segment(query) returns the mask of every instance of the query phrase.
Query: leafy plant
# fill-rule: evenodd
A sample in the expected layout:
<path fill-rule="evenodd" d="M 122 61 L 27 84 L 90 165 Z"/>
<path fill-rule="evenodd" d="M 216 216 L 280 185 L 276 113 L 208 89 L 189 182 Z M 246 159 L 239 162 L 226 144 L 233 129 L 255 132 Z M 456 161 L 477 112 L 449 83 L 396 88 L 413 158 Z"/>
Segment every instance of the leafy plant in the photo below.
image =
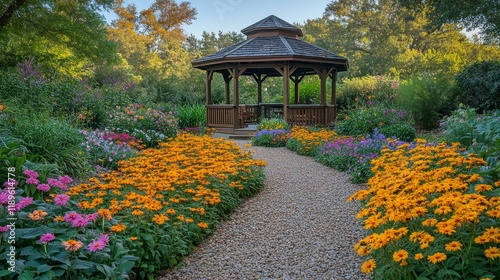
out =
<path fill-rule="evenodd" d="M 251 140 L 254 146 L 275 147 L 285 147 L 287 142 L 288 136 L 290 132 L 289 130 L 260 130 L 254 134 Z"/>
<path fill-rule="evenodd" d="M 176 107 L 176 114 L 179 119 L 179 128 L 182 129 L 189 128 L 202 127 L 206 126 L 206 106 L 198 104 L 196 105 L 181 105 Z"/>
<path fill-rule="evenodd" d="M 261 120 L 260 121 L 257 129 L 260 131 L 263 130 L 288 130 L 291 128 L 290 127 L 286 121 L 282 119 L 278 118 L 273 118 L 269 119 L 265 118 Z"/>

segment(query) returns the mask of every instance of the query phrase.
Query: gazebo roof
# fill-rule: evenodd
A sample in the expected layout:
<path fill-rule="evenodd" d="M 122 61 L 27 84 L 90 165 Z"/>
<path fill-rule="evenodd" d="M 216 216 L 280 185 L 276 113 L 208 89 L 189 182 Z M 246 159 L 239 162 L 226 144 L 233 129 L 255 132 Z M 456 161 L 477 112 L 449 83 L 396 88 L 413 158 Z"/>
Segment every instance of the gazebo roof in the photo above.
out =
<path fill-rule="evenodd" d="M 215 66 L 236 63 L 244 64 L 249 67 L 253 64 L 260 64 L 264 63 L 269 64 L 269 68 L 272 68 L 273 64 L 286 61 L 305 64 L 309 65 L 313 64 L 318 66 L 322 65 L 334 68 L 338 71 L 346 71 L 348 67 L 347 59 L 327 50 L 298 39 L 302 35 L 302 31 L 293 25 L 275 16 L 271 15 L 243 29 L 241 32 L 248 36 L 246 40 L 224 49 L 218 52 L 196 60 L 192 63 L 194 67 L 206 70 Z M 251 74 L 248 70 L 245 74 Z"/>

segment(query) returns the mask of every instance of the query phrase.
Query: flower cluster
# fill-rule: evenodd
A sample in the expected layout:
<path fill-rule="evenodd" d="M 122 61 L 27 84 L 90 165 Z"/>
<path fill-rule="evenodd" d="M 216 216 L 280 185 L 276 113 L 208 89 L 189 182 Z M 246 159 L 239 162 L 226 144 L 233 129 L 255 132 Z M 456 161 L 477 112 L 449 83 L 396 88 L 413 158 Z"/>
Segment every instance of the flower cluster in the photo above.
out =
<path fill-rule="evenodd" d="M 261 130 L 255 133 L 251 140 L 253 145 L 257 146 L 274 147 L 285 147 L 289 136 L 290 130 L 285 130 L 281 129 L 275 130 L 270 130 L 264 129 L 266 130 Z"/>
<path fill-rule="evenodd" d="M 309 155 L 313 156 L 317 154 L 320 148 L 326 141 L 331 140 L 337 139 L 337 133 L 331 130 L 325 129 L 324 128 L 318 129 L 307 127 L 300 126 L 296 126 L 292 128 L 286 147 L 296 152 L 301 155 Z"/>
<path fill-rule="evenodd" d="M 367 273 L 374 271 L 376 279 L 416 279 L 422 277 L 435 279 L 482 278 L 492 278 L 500 272 L 499 264 L 500 256 L 499 246 L 500 240 L 500 228 L 497 223 L 500 216 L 500 202 L 496 188 L 500 187 L 500 180 L 490 185 L 484 182 L 480 175 L 472 171 L 487 163 L 473 154 L 465 155 L 457 145 L 435 144 L 419 140 L 414 143 L 394 143 L 388 147 L 383 148 L 381 156 L 372 160 L 374 176 L 368 180 L 368 189 L 359 191 L 349 198 L 362 201 L 364 206 L 357 216 L 362 221 L 369 235 L 358 242 L 354 249 L 362 256 L 371 257 L 360 268 Z"/>
<path fill-rule="evenodd" d="M 119 222 L 110 227 L 111 231 L 127 240 L 127 246 L 133 250 L 139 259 L 137 266 L 139 270 L 143 261 L 159 270 L 163 267 L 175 265 L 182 256 L 191 250 L 201 237 L 210 232 L 216 222 L 239 203 L 239 197 L 248 197 L 262 188 L 264 176 L 262 168 L 265 162 L 252 159 L 250 154 L 241 150 L 235 143 L 222 139 L 183 133 L 172 141 L 161 143 L 158 149 L 146 149 L 138 156 L 119 163 L 118 170 L 103 174 L 96 178 L 91 178 L 89 182 L 75 186 L 67 194 L 78 201 L 79 208 L 91 214 L 97 212 L 102 217 L 113 217 Z"/>
<path fill-rule="evenodd" d="M 167 111 L 160 107 L 158 108 L 146 108 L 139 104 L 131 104 L 126 107 L 117 107 L 109 115 L 109 121 L 112 128 L 124 130 L 138 138 L 149 147 L 153 147 L 157 145 L 158 140 L 165 140 L 172 137 L 175 137 L 177 132 L 178 120 L 172 111 Z M 153 137 L 157 135 L 164 135 L 164 139 L 160 139 Z M 146 139 L 147 135 L 150 139 Z"/>
<path fill-rule="evenodd" d="M 90 155 L 90 160 L 92 165 L 112 169 L 116 169 L 120 160 L 125 160 L 132 157 L 136 154 L 135 148 L 141 148 L 140 141 L 136 139 L 136 138 L 125 133 L 120 134 L 109 131 L 107 129 L 102 131 L 96 130 L 89 132 L 84 130 L 80 131 L 86 138 L 86 142 L 82 144 Z"/>

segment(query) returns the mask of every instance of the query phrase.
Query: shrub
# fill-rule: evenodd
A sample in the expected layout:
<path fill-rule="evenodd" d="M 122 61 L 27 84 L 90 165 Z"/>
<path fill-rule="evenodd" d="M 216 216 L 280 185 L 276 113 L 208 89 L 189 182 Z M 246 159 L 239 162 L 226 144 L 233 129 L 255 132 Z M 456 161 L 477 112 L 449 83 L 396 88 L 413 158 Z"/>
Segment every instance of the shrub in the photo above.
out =
<path fill-rule="evenodd" d="M 260 130 L 254 134 L 251 140 L 254 146 L 277 147 L 285 147 L 287 142 L 288 136 L 290 132 L 289 130 Z"/>
<path fill-rule="evenodd" d="M 397 97 L 398 81 L 392 78 L 385 76 L 366 76 L 362 77 L 358 77 L 349 79 L 344 79 L 340 85 L 337 100 L 339 110 L 351 110 L 356 108 L 360 109 L 375 106 L 392 107 Z"/>
<path fill-rule="evenodd" d="M 176 107 L 176 114 L 179 120 L 179 129 L 191 128 L 202 127 L 206 126 L 206 109 L 205 105 L 182 105 Z"/>
<path fill-rule="evenodd" d="M 434 144 L 420 140 L 412 145 L 408 143 L 394 146 L 394 149 L 384 148 L 380 157 L 372 161 L 374 176 L 368 180 L 368 188 L 357 192 L 349 198 L 359 200 L 364 204 L 357 217 L 363 221 L 367 236 L 358 242 L 354 248 L 359 255 L 368 259 L 360 268 L 366 273 L 373 273 L 374 279 L 477 279 L 492 278 L 500 273 L 498 264 L 499 250 L 496 245 L 500 234 L 497 220 L 500 216 L 498 208 L 498 191 L 494 188 L 500 186 L 500 181 L 486 184 L 477 173 L 479 167 L 487 163 L 473 155 L 462 155 L 458 145 Z"/>
<path fill-rule="evenodd" d="M 290 127 L 286 121 L 282 119 L 278 118 L 273 118 L 269 119 L 265 118 L 260 121 L 257 129 L 260 131 L 261 130 L 288 130 L 291 128 Z"/>
<path fill-rule="evenodd" d="M 92 165 L 112 169 L 117 169 L 119 161 L 129 159 L 137 154 L 133 147 L 140 147 L 140 141 L 125 133 L 118 134 L 107 130 L 101 131 L 98 130 L 94 131 L 80 131 L 86 138 L 86 142 L 81 145 L 84 145 L 86 150 L 89 154 L 89 160 Z"/>
<path fill-rule="evenodd" d="M 74 177 L 80 177 L 86 174 L 89 169 L 88 158 L 88 154 L 81 145 L 85 141 L 85 137 L 76 129 L 70 126 L 67 121 L 44 117 L 43 115 L 27 115 L 23 116 L 18 116 L 11 122 L 2 124 L 11 132 L 12 136 L 23 141 L 26 148 L 33 161 L 43 163 L 52 163 L 57 164 L 58 168 L 64 173 Z"/>
<path fill-rule="evenodd" d="M 139 104 L 131 104 L 126 107 L 117 106 L 110 114 L 110 125 L 113 130 L 120 132 L 125 132 L 141 140 L 143 144 L 149 147 L 154 147 L 158 145 L 158 141 L 165 141 L 176 136 L 177 130 L 178 120 L 174 115 L 172 111 L 168 111 L 161 107 L 155 108 L 146 108 Z"/>
<path fill-rule="evenodd" d="M 168 267 L 173 267 L 199 243 L 203 236 L 212 232 L 218 220 L 229 213 L 245 198 L 259 191 L 263 187 L 264 175 L 262 167 L 265 163 L 253 160 L 248 152 L 243 152 L 234 142 L 205 136 L 196 136 L 185 133 L 169 142 L 161 143 L 158 149 L 146 149 L 140 155 L 120 164 L 118 170 L 103 175 L 99 178 L 90 178 L 90 183 L 78 185 L 71 189 L 69 194 L 79 201 L 79 207 L 90 214 L 100 208 L 109 209 L 114 217 L 119 217 L 119 223 L 114 229 L 134 255 L 139 258 L 134 268 L 139 278 L 153 279 L 154 273 Z"/>
<path fill-rule="evenodd" d="M 433 129 L 438 127 L 440 119 L 451 112 L 453 104 L 451 95 L 454 87 L 454 79 L 444 74 L 437 74 L 435 75 L 426 75 L 419 77 L 416 76 L 402 82 L 399 87 L 398 103 L 400 107 L 412 114 L 416 125 L 425 129 Z"/>
<path fill-rule="evenodd" d="M 386 135 L 391 138 L 397 138 L 402 141 L 409 142 L 413 141 L 414 140 L 416 136 L 416 132 L 413 126 L 408 123 L 394 123 L 396 124 L 392 124 L 380 127 L 379 132 L 384 135 Z"/>
<path fill-rule="evenodd" d="M 364 109 L 357 109 L 348 111 L 346 116 L 338 121 L 334 129 L 340 134 L 345 135 L 351 135 L 353 136 L 369 134 L 373 133 L 375 128 L 381 128 L 397 124 L 403 124 L 409 126 L 411 126 L 410 118 L 407 112 L 403 111 L 404 110 L 389 109 L 382 107 L 375 106 Z M 402 128 L 400 132 L 404 132 Z"/>
<path fill-rule="evenodd" d="M 105 234 L 116 221 L 111 215 L 102 215 L 110 212 L 104 209 L 88 214 L 81 213 L 76 202 L 69 197 L 65 192 L 72 179 L 68 176 L 60 176 L 56 178 L 48 178 L 32 170 L 26 169 L 22 174 L 20 169 L 8 168 L 10 179 L 4 184 L 5 188 L 0 191 L 0 232 L 5 243 L 0 246 L 0 256 L 4 261 L 0 263 L 0 276 L 4 279 L 50 279 L 54 278 L 65 279 L 126 279 L 137 258 L 130 255 L 123 242 L 116 234 L 112 233 Z M 16 205 L 9 204 L 11 194 L 15 195 Z M 9 226 L 13 223 L 8 217 L 16 217 L 15 228 Z M 33 189 L 32 196 L 27 195 L 28 189 Z"/>
<path fill-rule="evenodd" d="M 466 67 L 456 76 L 456 89 L 454 93 L 455 101 L 477 109 L 481 111 L 500 109 L 500 80 L 497 78 L 500 77 L 500 61 L 482 61 Z"/>

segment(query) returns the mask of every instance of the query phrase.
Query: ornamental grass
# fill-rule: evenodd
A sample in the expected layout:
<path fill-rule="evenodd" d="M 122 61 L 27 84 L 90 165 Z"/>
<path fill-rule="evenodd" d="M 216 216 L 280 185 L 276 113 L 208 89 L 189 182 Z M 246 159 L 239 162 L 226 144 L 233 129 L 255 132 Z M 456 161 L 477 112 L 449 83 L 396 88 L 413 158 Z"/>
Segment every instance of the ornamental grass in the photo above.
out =
<path fill-rule="evenodd" d="M 76 186 L 67 193 L 79 203 L 79 207 L 89 212 L 108 212 L 117 222 L 110 230 L 122 238 L 133 255 L 139 257 L 134 270 L 142 278 L 152 278 L 154 273 L 165 267 L 173 267 L 199 243 L 202 237 L 212 231 L 216 223 L 236 207 L 242 199 L 256 193 L 263 185 L 264 177 L 263 168 L 265 161 L 253 160 L 249 152 L 243 152 L 235 143 L 222 139 L 217 139 L 207 136 L 200 137 L 189 134 L 181 134 L 174 140 L 167 143 L 161 143 L 158 148 L 144 150 L 139 156 L 126 161 L 119 162 L 118 170 L 103 174 L 98 178 L 93 178 L 87 183 Z"/>
<path fill-rule="evenodd" d="M 357 218 L 362 220 L 368 235 L 357 243 L 354 248 L 359 255 L 368 259 L 360 268 L 364 273 L 373 273 L 374 279 L 492 279 L 500 276 L 500 228 L 498 220 L 500 216 L 500 200 L 497 193 L 500 181 L 492 182 L 477 174 L 479 167 L 486 165 L 485 161 L 473 154 L 466 155 L 456 144 L 451 145 L 426 143 L 423 139 L 413 144 L 405 143 L 392 148 L 384 148 L 380 157 L 372 160 L 374 176 L 368 180 L 368 188 L 355 193 L 350 199 L 360 200 L 363 204 L 362 210 L 358 213 Z"/>
<path fill-rule="evenodd" d="M 320 129 L 316 128 L 300 126 L 294 126 L 291 130 L 290 135 L 287 142 L 286 147 L 293 151 L 294 151 L 301 155 L 316 156 L 320 148 L 325 142 L 329 140 L 333 140 L 337 138 L 337 134 L 332 130 L 321 128 Z"/>

